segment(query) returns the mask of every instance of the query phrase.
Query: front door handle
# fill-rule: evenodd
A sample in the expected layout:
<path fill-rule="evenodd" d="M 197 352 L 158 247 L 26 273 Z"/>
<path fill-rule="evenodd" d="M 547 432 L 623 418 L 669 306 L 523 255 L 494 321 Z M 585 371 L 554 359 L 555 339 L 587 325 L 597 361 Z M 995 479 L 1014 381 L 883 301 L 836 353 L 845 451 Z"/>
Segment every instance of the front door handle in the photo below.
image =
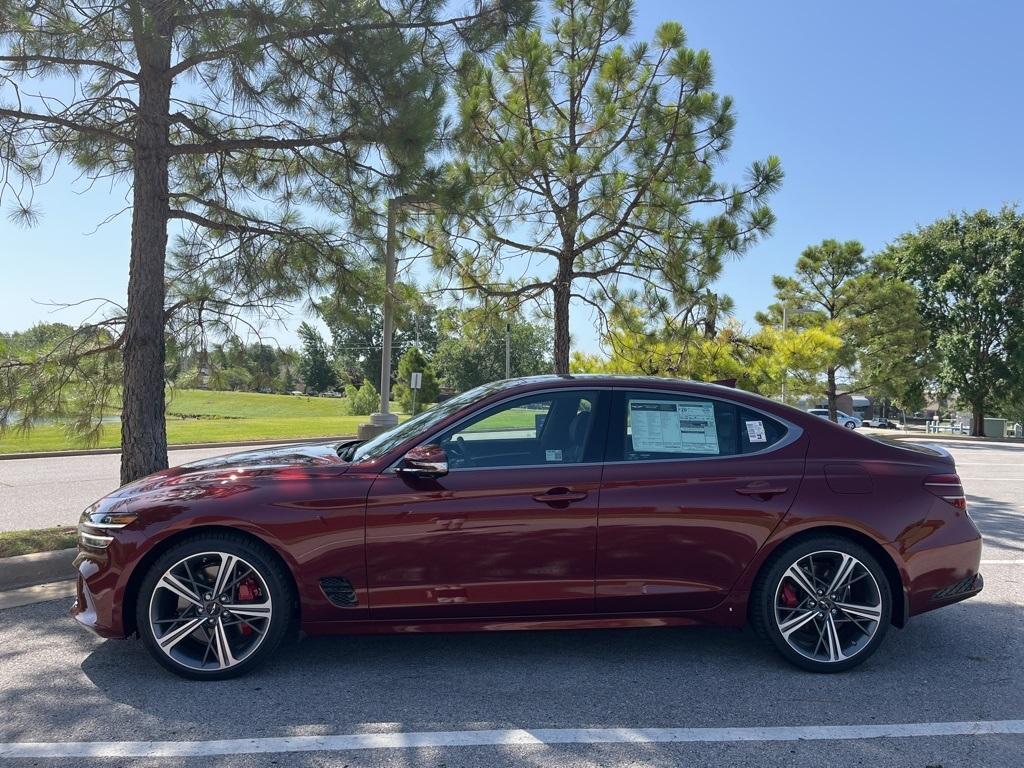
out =
<path fill-rule="evenodd" d="M 586 499 L 588 495 L 586 492 L 573 492 L 566 488 L 554 488 L 545 493 L 533 496 L 534 500 L 540 503 L 556 505 L 566 505 L 570 503 Z"/>
<path fill-rule="evenodd" d="M 748 496 L 756 496 L 765 502 L 774 496 L 783 494 L 787 492 L 788 488 L 784 486 L 771 485 L 767 483 L 753 483 L 744 487 L 735 489 L 737 494 Z"/>

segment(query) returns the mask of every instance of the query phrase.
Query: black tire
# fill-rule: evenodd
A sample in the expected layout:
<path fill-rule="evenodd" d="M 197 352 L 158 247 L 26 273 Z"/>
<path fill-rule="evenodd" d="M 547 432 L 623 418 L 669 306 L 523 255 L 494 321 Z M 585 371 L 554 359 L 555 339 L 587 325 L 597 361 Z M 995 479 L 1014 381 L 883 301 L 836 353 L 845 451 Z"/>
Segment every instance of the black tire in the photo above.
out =
<path fill-rule="evenodd" d="M 848 421 L 846 422 L 845 422 L 844 426 L 849 429 L 856 429 L 856 423 L 852 421 Z"/>
<path fill-rule="evenodd" d="M 883 569 L 874 555 L 858 543 L 837 535 L 814 535 L 802 539 L 782 548 L 771 556 L 761 569 L 750 596 L 749 618 L 754 631 L 789 662 L 802 669 L 820 673 L 835 673 L 850 669 L 866 661 L 879 647 L 891 622 L 892 606 L 891 589 Z M 789 568 L 795 564 L 805 563 L 808 556 L 814 557 L 819 552 L 827 565 L 832 554 L 840 553 L 855 558 L 873 578 L 873 583 L 863 575 L 857 580 L 865 583 L 856 589 L 877 590 L 878 614 L 877 622 L 860 619 L 867 626 L 873 626 L 873 633 L 868 637 L 866 632 L 852 654 L 835 661 L 810 658 L 806 647 L 800 652 L 784 637 L 780 625 L 780 611 L 797 611 L 801 609 L 776 606 Z M 815 609 L 824 619 L 812 618 L 806 629 L 800 630 L 813 639 L 812 632 L 821 630 L 828 618 L 828 609 Z M 859 623 L 854 622 L 844 630 L 852 637 Z M 839 613 L 847 623 L 852 620 L 840 609 Z M 826 568 L 823 574 L 827 578 L 829 574 Z M 803 608 L 808 614 L 813 610 Z"/>
<path fill-rule="evenodd" d="M 245 536 L 226 532 L 208 532 L 185 538 L 175 543 L 154 562 L 142 580 L 135 607 L 138 632 L 149 653 L 165 668 L 182 677 L 198 680 L 215 680 L 233 678 L 247 673 L 272 657 L 293 624 L 296 600 L 291 576 L 271 551 L 259 542 Z M 151 612 L 158 599 L 154 595 L 163 576 L 174 566 L 189 558 L 203 556 L 208 553 L 224 553 L 237 558 L 252 569 L 260 592 L 266 589 L 272 611 L 267 619 L 252 619 L 263 633 L 256 632 L 258 639 L 248 641 L 255 644 L 238 663 L 218 669 L 194 668 L 173 658 L 159 646 L 151 620 Z M 238 622 L 230 631 L 235 638 L 243 638 L 241 633 L 254 634 L 252 628 L 246 629 Z M 194 635 L 186 635 L 185 640 L 194 645 L 197 641 Z M 213 633 L 200 626 L 196 634 L 204 633 L 212 637 Z M 167 636 L 171 630 L 164 630 L 163 637 Z M 234 618 L 225 612 L 224 618 Z M 185 610 L 200 611 L 199 607 Z M 166 600 L 162 591 L 160 600 Z"/>

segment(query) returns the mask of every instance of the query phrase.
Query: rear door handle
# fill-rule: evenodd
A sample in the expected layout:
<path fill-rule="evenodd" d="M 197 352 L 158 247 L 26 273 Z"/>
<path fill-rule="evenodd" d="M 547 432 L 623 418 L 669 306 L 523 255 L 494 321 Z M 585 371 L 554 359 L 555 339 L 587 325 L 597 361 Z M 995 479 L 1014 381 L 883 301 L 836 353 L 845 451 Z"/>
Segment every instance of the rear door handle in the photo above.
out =
<path fill-rule="evenodd" d="M 540 503 L 551 504 L 566 504 L 586 499 L 588 495 L 586 492 L 573 492 L 566 488 L 553 488 L 546 493 L 533 496 L 534 500 Z"/>
<path fill-rule="evenodd" d="M 746 496 L 755 496 L 766 501 L 774 496 L 783 494 L 788 491 L 788 487 L 782 486 L 774 486 L 767 483 L 755 483 L 750 485 L 735 489 L 738 494 Z"/>

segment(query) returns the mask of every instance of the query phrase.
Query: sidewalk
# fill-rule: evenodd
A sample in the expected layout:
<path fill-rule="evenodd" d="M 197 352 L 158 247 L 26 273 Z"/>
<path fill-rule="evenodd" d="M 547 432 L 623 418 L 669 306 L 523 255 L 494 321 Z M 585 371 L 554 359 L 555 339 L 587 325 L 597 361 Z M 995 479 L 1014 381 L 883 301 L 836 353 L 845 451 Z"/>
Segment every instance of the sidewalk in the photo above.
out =
<path fill-rule="evenodd" d="M 69 597 L 74 594 L 76 573 L 73 562 L 77 554 L 77 548 L 0 558 L 0 609 L 16 607 L 33 603 Z"/>

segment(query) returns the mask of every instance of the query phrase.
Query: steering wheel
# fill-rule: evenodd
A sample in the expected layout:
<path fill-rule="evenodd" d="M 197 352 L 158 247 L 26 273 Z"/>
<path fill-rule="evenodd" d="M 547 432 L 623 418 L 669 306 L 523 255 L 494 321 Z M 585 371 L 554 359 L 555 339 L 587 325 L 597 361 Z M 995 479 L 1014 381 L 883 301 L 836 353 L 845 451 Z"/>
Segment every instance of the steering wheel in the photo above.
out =
<path fill-rule="evenodd" d="M 444 446 L 445 450 L 449 456 L 449 463 L 454 466 L 460 467 L 464 467 L 468 465 L 469 458 L 468 451 L 464 438 L 460 435 L 453 440 L 448 440 Z"/>

